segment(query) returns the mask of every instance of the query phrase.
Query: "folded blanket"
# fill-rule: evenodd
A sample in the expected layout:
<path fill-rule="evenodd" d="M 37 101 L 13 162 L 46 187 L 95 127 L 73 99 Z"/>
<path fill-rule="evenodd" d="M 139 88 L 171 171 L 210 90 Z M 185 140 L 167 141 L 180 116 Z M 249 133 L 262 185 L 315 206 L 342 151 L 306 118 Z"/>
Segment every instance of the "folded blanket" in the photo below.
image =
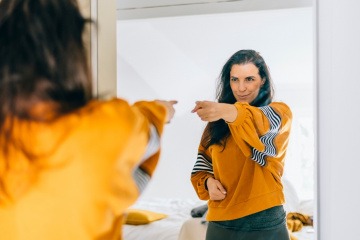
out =
<path fill-rule="evenodd" d="M 293 235 L 291 234 L 292 232 L 296 232 L 301 230 L 303 226 L 313 226 L 313 220 L 312 216 L 307 215 L 302 213 L 296 212 L 289 212 L 286 217 L 287 226 L 290 233 L 291 240 L 297 240 L 297 238 Z"/>
<path fill-rule="evenodd" d="M 205 216 L 203 215 L 207 212 L 208 208 L 208 205 L 206 204 L 204 205 L 203 205 L 196 207 L 191 210 L 191 216 L 195 218 L 199 218 Z"/>
<path fill-rule="evenodd" d="M 288 229 L 293 232 L 301 230 L 303 226 L 313 226 L 313 220 L 312 216 L 307 215 L 302 213 L 296 212 L 289 212 L 286 217 Z"/>

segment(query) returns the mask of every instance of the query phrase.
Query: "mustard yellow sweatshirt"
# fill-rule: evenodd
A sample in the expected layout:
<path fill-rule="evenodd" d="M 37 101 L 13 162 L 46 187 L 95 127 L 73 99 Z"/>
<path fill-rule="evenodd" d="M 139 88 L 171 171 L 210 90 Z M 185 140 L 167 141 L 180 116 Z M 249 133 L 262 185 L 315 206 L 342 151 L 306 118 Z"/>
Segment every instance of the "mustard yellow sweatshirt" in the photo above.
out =
<path fill-rule="evenodd" d="M 156 166 L 159 155 L 159 138 L 166 120 L 166 109 L 161 105 L 154 102 L 138 102 L 131 106 L 125 101 L 118 99 L 107 101 L 92 101 L 85 107 L 50 122 L 31 122 L 15 120 L 13 137 L 18 145 L 26 151 L 20 151 L 11 143 L 9 148 L 10 170 L 5 171 L 4 153 L 0 151 L 0 176 L 3 187 L 8 194 L 0 190 L 0 239 L 13 240 L 103 240 L 121 239 L 121 229 L 124 210 L 134 203 L 146 183 L 150 178 Z"/>
<path fill-rule="evenodd" d="M 288 143 L 292 117 L 291 111 L 286 104 L 278 102 L 273 102 L 269 106 L 261 107 L 253 107 L 246 103 L 235 103 L 238 113 L 236 120 L 228 124 L 231 134 L 227 141 L 225 149 L 219 145 L 211 145 L 207 150 L 200 143 L 197 160 L 191 175 L 191 181 L 196 192 L 200 199 L 204 200 L 208 200 L 208 207 L 207 220 L 212 221 L 216 221 L 231 220 L 243 217 L 284 203 L 284 195 L 281 179 L 283 172 L 284 160 Z M 227 192 L 225 199 L 218 201 L 209 200 L 209 194 L 205 187 L 205 182 L 208 177 L 213 177 L 221 182 Z"/>

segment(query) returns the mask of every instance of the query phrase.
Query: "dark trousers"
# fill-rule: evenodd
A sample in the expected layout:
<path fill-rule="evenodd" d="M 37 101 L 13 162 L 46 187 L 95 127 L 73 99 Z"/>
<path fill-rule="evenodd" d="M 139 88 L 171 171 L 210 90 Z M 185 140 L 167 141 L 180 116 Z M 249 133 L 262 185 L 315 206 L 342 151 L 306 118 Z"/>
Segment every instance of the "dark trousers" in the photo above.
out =
<path fill-rule="evenodd" d="M 206 235 L 206 240 L 277 240 L 289 240 L 290 238 L 288 230 L 286 224 L 286 214 L 282 206 L 277 206 L 242 218 L 226 221 L 213 221 L 209 222 Z"/>

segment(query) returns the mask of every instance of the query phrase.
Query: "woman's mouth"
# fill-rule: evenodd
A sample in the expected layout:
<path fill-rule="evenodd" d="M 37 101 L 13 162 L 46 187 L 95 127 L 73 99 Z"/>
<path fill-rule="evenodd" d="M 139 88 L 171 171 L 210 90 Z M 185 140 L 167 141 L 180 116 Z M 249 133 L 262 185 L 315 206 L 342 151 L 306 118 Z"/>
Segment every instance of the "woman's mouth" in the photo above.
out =
<path fill-rule="evenodd" d="M 241 99 L 245 99 L 251 94 L 246 94 L 248 95 L 238 95 L 238 98 Z"/>

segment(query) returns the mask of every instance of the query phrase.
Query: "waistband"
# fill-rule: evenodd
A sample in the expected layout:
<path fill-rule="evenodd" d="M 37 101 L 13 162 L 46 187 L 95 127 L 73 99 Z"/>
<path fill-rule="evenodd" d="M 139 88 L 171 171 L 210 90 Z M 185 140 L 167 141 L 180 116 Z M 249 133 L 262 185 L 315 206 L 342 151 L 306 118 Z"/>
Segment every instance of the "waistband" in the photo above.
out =
<path fill-rule="evenodd" d="M 215 224 L 223 228 L 232 229 L 242 231 L 249 231 L 270 230 L 275 229 L 282 226 L 286 223 L 286 213 L 282 205 L 280 206 L 276 206 L 244 217 L 232 220 L 220 221 L 211 221 L 211 223 Z"/>

